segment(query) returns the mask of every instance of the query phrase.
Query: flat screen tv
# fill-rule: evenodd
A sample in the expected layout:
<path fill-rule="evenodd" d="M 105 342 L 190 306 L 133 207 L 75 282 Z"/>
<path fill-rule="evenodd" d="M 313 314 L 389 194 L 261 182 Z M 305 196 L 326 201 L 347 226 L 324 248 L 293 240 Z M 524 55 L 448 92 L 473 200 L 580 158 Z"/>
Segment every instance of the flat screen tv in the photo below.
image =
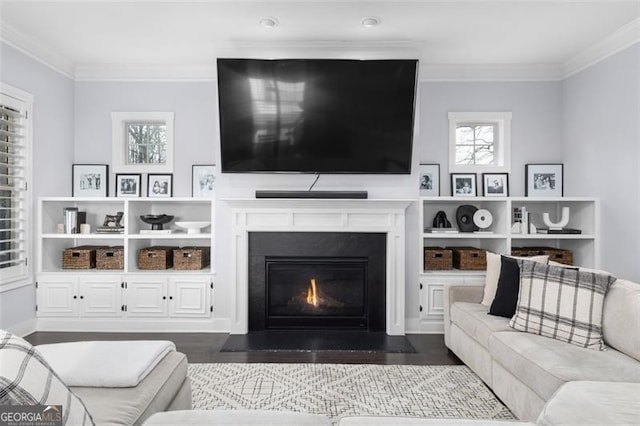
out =
<path fill-rule="evenodd" d="M 410 174 L 411 166 L 417 70 L 417 60 L 363 60 L 295 59 L 266 60 L 252 59 L 217 59 L 221 148 L 221 171 L 225 173 L 269 173 L 273 172 L 383 174 Z"/>

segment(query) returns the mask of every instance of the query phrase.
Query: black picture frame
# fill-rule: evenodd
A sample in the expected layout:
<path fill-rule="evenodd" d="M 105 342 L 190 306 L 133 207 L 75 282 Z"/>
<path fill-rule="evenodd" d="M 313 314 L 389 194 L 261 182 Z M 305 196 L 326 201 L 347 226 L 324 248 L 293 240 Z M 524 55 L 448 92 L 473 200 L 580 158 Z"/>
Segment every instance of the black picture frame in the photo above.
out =
<path fill-rule="evenodd" d="M 115 174 L 115 196 L 123 198 L 136 198 L 141 197 L 142 175 L 140 174 L 122 173 L 124 174 Z"/>
<path fill-rule="evenodd" d="M 475 173 L 450 173 L 451 179 L 451 192 L 452 196 L 457 197 L 473 197 L 477 196 L 477 177 Z"/>
<path fill-rule="evenodd" d="M 147 197 L 154 198 L 169 198 L 173 196 L 173 174 L 170 173 L 166 174 L 147 174 Z"/>
<path fill-rule="evenodd" d="M 525 196 L 530 197 L 560 197 L 564 196 L 564 163 L 543 163 L 541 164 L 525 164 Z"/>
<path fill-rule="evenodd" d="M 509 196 L 509 173 L 482 173 L 483 192 L 483 196 L 488 197 L 505 197 Z"/>
<path fill-rule="evenodd" d="M 441 186 L 440 181 L 440 164 L 435 163 L 433 164 L 419 164 L 419 190 L 421 196 L 440 196 L 440 190 Z"/>
<path fill-rule="evenodd" d="M 109 191 L 109 166 L 106 164 L 72 164 L 72 197 L 108 197 Z"/>

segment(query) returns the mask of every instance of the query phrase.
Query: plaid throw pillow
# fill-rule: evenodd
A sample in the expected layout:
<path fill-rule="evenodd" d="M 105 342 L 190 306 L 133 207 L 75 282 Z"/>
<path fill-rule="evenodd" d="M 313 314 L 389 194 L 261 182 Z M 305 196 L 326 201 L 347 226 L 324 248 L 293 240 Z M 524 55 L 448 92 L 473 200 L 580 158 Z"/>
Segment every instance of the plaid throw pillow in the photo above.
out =
<path fill-rule="evenodd" d="M 63 425 L 94 425 L 93 421 L 84 404 L 60 379 L 47 363 L 39 354 L 34 347 L 24 340 L 4 330 L 0 330 L 0 405 L 62 405 Z"/>
<path fill-rule="evenodd" d="M 602 314 L 605 294 L 616 278 L 609 275 L 582 271 L 576 268 L 561 267 L 526 261 L 521 265 L 520 278 L 520 290 L 515 314 L 508 325 L 517 330 L 549 337 L 585 348 L 600 350 L 604 348 L 602 333 Z"/>

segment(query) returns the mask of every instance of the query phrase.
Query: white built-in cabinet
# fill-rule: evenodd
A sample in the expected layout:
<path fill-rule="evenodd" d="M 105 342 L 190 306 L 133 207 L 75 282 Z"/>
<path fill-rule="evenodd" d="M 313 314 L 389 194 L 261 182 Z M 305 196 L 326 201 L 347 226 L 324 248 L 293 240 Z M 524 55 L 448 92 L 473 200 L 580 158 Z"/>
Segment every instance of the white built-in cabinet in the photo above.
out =
<path fill-rule="evenodd" d="M 457 270 L 431 271 L 424 268 L 424 247 L 452 247 L 469 246 L 484 249 L 495 253 L 510 254 L 512 247 L 544 246 L 572 250 L 575 265 L 593 268 L 599 268 L 599 201 L 594 198 L 565 197 L 543 198 L 521 197 L 421 197 L 418 202 L 419 214 L 419 256 L 419 275 L 420 297 L 415 308 L 419 311 L 420 327 L 421 332 L 442 333 L 443 329 L 444 298 L 443 289 L 445 283 L 474 284 L 483 284 L 485 275 L 484 271 L 465 271 Z M 456 211 L 458 207 L 467 204 L 490 211 L 493 217 L 493 223 L 488 232 L 432 233 L 425 231 L 433 226 L 433 220 L 439 211 L 444 211 L 451 224 L 456 227 Z M 567 227 L 581 230 L 582 234 L 525 234 L 512 232 L 513 208 L 524 207 L 530 214 L 530 222 L 539 228 L 544 226 L 542 218 L 543 213 L 549 213 L 551 220 L 558 220 L 563 206 L 570 208 L 570 220 Z"/>
<path fill-rule="evenodd" d="M 211 331 L 214 301 L 213 293 L 215 273 L 213 269 L 215 252 L 212 226 L 197 234 L 189 234 L 175 226 L 175 221 L 210 221 L 213 226 L 215 209 L 214 199 L 175 198 L 162 199 L 150 198 L 74 198 L 48 197 L 39 199 L 36 307 L 40 330 L 141 331 Z M 137 250 L 151 246 L 211 246 L 210 266 L 200 270 L 139 270 L 137 262 Z M 122 270 L 81 269 L 77 270 L 63 269 L 62 261 L 64 249 L 83 245 L 123 246 L 124 262 Z M 92 232 L 88 234 L 70 234 L 58 233 L 58 224 L 62 224 L 64 207 L 76 207 L 87 214 L 87 220 Z M 165 228 L 174 229 L 173 233 L 162 235 L 140 233 L 151 226 L 139 220 L 143 214 L 167 214 L 176 217 Z M 120 211 L 124 213 L 122 234 L 97 234 L 96 229 L 102 225 L 106 214 L 115 214 Z"/>

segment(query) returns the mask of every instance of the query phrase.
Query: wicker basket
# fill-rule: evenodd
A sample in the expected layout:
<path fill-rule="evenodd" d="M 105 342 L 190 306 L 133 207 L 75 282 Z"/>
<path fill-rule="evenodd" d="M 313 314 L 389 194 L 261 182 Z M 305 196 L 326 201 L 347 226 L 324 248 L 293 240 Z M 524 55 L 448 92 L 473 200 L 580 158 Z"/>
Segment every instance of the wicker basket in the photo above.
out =
<path fill-rule="evenodd" d="M 450 249 L 439 247 L 424 247 L 424 270 L 449 270 L 453 268 L 452 254 L 452 250 Z"/>
<path fill-rule="evenodd" d="M 177 247 L 167 246 L 152 246 L 138 250 L 138 268 L 142 270 L 165 270 L 173 267 L 173 250 Z"/>
<path fill-rule="evenodd" d="M 71 247 L 64 250 L 63 255 L 63 269 L 91 269 L 96 267 L 96 252 L 97 246 L 86 245 L 86 246 Z"/>
<path fill-rule="evenodd" d="M 174 267 L 175 270 L 200 270 L 210 265 L 210 247 L 183 247 L 178 249 L 173 249 Z"/>
<path fill-rule="evenodd" d="M 115 270 L 124 270 L 124 250 L 123 246 L 114 246 L 112 247 L 100 247 L 96 249 L 96 269 Z"/>
<path fill-rule="evenodd" d="M 451 247 L 453 254 L 453 267 L 460 270 L 486 270 L 486 252 L 485 250 L 472 247 Z"/>
<path fill-rule="evenodd" d="M 512 247 L 511 252 L 512 256 L 527 257 L 541 255 L 549 255 L 549 260 L 568 265 L 573 265 L 573 258 L 572 251 L 564 249 L 560 249 L 549 247 Z"/>

